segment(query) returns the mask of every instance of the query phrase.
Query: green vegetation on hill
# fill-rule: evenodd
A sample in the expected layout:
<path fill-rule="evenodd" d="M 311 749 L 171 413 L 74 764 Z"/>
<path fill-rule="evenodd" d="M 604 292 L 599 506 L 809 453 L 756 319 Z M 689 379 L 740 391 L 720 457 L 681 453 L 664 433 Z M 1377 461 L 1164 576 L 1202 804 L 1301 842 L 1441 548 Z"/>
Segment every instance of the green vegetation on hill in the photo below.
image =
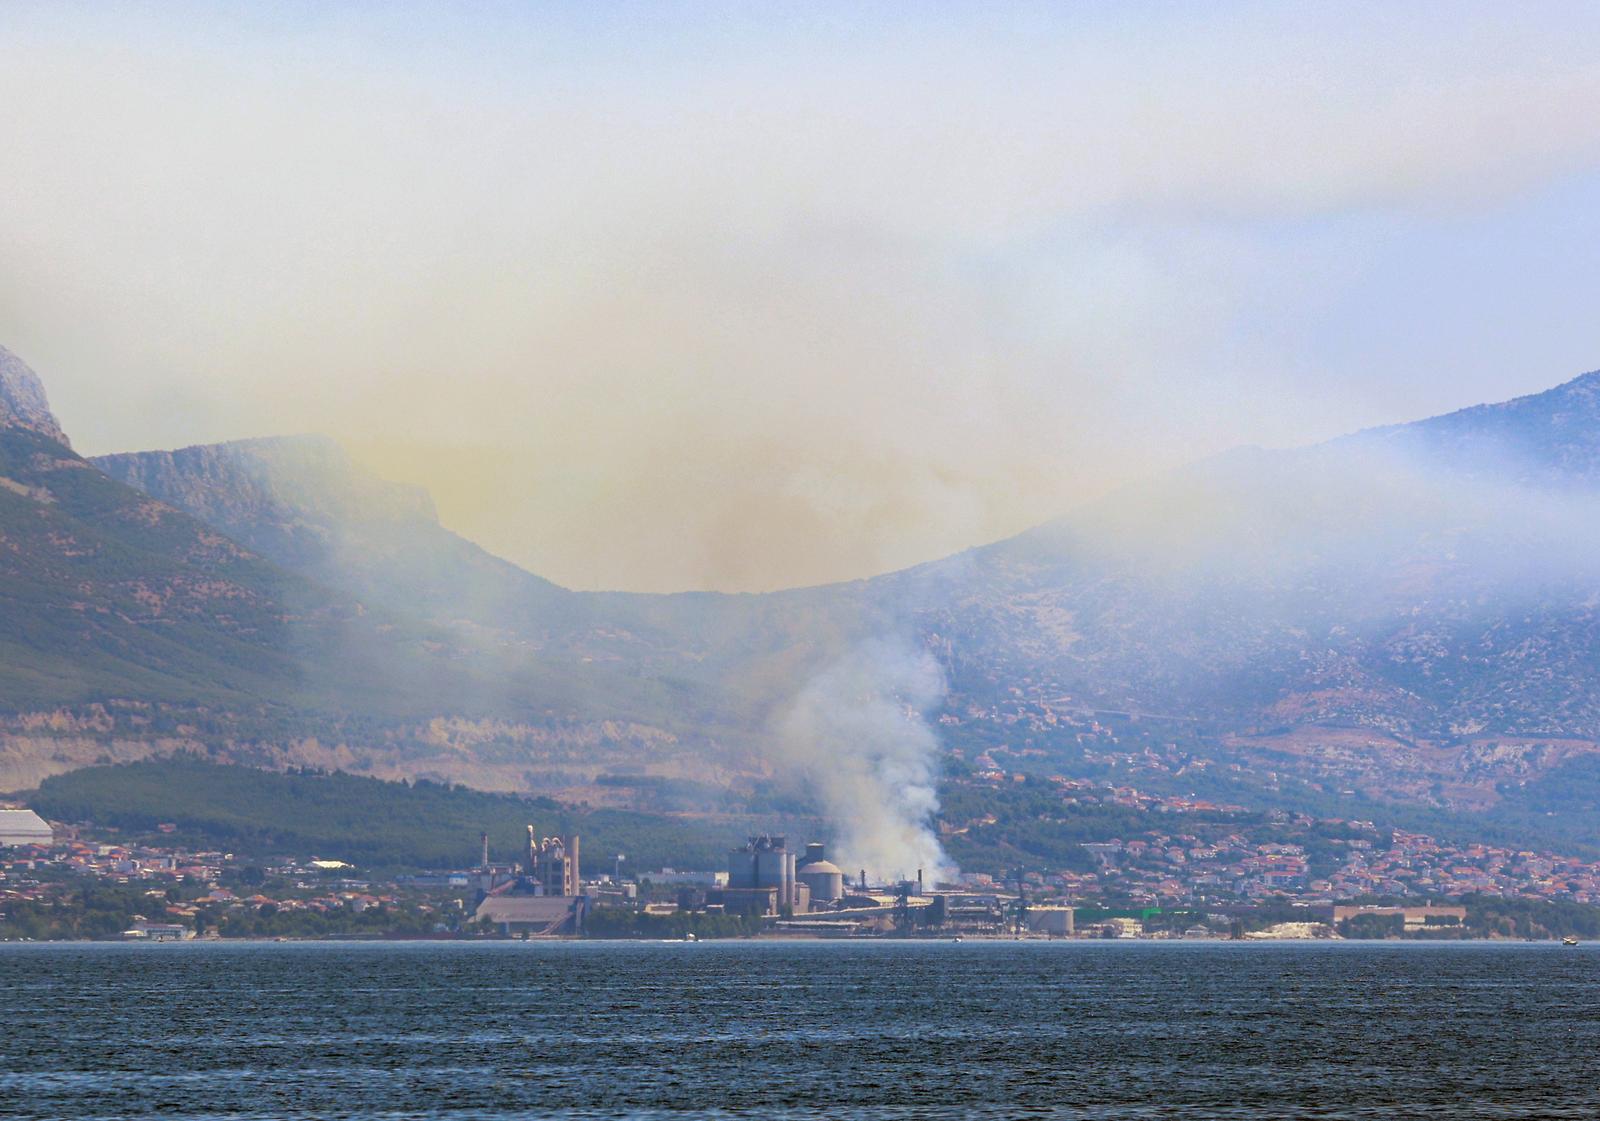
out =
<path fill-rule="evenodd" d="M 0 428 L 0 531 L 9 547 L 0 554 L 0 668 L 0 704 L 15 708 L 75 702 L 110 695 L 200 703 L 261 693 L 269 683 L 293 687 L 298 677 L 293 661 L 282 653 L 284 624 L 275 604 L 296 580 L 234 550 L 207 544 L 216 536 L 175 511 L 161 517 L 140 494 L 111 481 L 55 441 L 32 431 Z"/>
<path fill-rule="evenodd" d="M 84 769 L 46 779 L 30 802 L 37 811 L 54 820 L 95 823 L 135 834 L 153 834 L 162 822 L 178 826 L 166 842 L 222 848 L 255 856 L 286 855 L 345 860 L 367 869 L 463 868 L 477 864 L 480 832 L 489 833 L 493 859 L 509 862 L 523 850 L 528 823 L 543 835 L 580 833 L 585 864 L 592 869 L 608 869 L 618 853 L 626 854 L 629 869 L 645 871 L 665 866 L 701 869 L 723 867 L 728 849 L 759 823 L 737 817 L 691 818 L 620 810 L 567 808 L 548 799 L 486 793 L 422 781 L 403 783 L 322 771 L 270 772 L 181 758 Z"/>

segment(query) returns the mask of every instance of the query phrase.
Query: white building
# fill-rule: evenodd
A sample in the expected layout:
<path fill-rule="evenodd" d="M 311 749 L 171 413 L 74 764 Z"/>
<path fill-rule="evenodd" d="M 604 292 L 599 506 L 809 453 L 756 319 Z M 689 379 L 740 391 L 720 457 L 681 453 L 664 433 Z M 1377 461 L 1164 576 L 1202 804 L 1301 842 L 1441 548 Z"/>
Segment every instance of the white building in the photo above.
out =
<path fill-rule="evenodd" d="M 53 842 L 53 830 L 36 812 L 26 809 L 0 809 L 0 847 L 31 845 L 50 846 Z"/>

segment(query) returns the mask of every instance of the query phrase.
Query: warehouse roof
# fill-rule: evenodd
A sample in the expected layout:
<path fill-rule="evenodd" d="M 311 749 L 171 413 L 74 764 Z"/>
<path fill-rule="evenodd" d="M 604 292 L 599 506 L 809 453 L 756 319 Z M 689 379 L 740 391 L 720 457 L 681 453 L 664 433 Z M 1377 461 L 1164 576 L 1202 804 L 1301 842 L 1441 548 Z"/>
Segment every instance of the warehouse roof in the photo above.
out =
<path fill-rule="evenodd" d="M 574 916 L 576 905 L 587 901 L 582 897 L 518 895 L 503 895 L 485 897 L 476 909 L 475 918 L 498 925 L 505 924 L 545 927 L 553 931 Z"/>
<path fill-rule="evenodd" d="M 35 811 L 25 809 L 0 809 L 0 845 L 49 844 L 53 842 L 53 830 Z"/>

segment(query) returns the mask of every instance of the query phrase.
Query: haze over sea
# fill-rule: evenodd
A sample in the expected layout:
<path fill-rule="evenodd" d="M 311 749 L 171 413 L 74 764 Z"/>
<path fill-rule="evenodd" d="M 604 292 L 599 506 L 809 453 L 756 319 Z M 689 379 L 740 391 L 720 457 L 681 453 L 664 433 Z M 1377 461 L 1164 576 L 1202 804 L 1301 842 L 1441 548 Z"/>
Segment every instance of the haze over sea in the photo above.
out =
<path fill-rule="evenodd" d="M 1600 1090 L 1589 1067 L 1600 1039 L 1600 952 L 1544 944 L 1136 943 L 739 943 L 713 944 L 551 943 L 5 945 L 0 957 L 0 1113 L 17 1118 L 506 1118 L 586 1117 L 1072 1118 L 1587 1118 L 1600 1113 Z"/>

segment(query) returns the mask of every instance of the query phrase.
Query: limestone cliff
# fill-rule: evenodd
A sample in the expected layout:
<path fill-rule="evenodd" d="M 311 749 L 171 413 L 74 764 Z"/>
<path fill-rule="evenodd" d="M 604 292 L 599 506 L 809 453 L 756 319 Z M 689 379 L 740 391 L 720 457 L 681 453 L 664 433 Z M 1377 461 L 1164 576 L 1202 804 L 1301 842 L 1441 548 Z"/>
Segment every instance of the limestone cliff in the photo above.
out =
<path fill-rule="evenodd" d="M 11 351 L 0 345 L 0 427 L 24 428 L 44 435 L 64 445 L 71 445 L 50 409 L 42 383 L 33 370 Z"/>

